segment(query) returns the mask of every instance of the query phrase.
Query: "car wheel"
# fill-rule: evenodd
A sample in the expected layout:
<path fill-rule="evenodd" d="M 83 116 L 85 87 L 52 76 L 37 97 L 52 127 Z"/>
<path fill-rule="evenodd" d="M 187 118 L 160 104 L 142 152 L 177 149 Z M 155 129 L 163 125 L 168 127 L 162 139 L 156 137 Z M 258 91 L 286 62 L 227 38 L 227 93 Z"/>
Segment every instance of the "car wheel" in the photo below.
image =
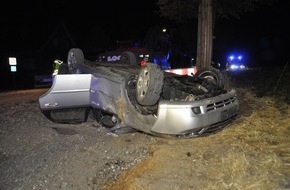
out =
<path fill-rule="evenodd" d="M 94 115 L 96 120 L 100 123 L 103 127 L 110 128 L 114 127 L 118 122 L 119 124 L 119 122 L 118 118 L 113 115 L 109 114 L 97 109 L 94 109 L 93 112 Z"/>
<path fill-rule="evenodd" d="M 70 73 L 77 73 L 77 65 L 85 63 L 84 62 L 84 55 L 81 49 L 76 48 L 72 48 L 68 53 L 67 58 L 68 69 Z"/>
<path fill-rule="evenodd" d="M 195 73 L 196 80 L 201 82 L 201 83 L 207 90 L 212 91 L 219 89 L 224 89 L 225 81 L 225 79 L 223 75 L 218 69 L 214 68 L 207 68 L 209 69 L 204 69 L 198 70 L 196 74 Z"/>
<path fill-rule="evenodd" d="M 158 65 L 151 63 L 147 63 L 146 65 L 142 67 L 138 75 L 137 83 L 136 88 L 136 98 L 139 104 L 147 106 L 151 106 L 156 104 L 160 97 L 162 90 L 164 82 L 164 74 L 163 72 Z"/>
<path fill-rule="evenodd" d="M 130 64 L 134 65 L 137 64 L 137 59 L 135 54 L 134 53 L 129 51 L 126 51 L 122 53 L 121 56 L 120 61 L 123 63 Z"/>

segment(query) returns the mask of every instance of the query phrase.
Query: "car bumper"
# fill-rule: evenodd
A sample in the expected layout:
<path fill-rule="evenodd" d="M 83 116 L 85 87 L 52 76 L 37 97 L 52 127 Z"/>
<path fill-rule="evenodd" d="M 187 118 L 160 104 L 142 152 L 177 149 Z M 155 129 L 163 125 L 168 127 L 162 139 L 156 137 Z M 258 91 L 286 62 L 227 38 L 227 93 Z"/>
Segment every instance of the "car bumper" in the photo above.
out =
<path fill-rule="evenodd" d="M 157 119 L 154 125 L 150 130 L 154 133 L 165 134 L 178 135 L 193 134 L 200 135 L 208 130 L 222 123 L 225 123 L 235 116 L 238 112 L 239 108 L 235 90 L 231 90 L 230 92 L 215 97 L 193 102 L 186 102 L 166 101 L 160 101 L 158 110 Z"/>

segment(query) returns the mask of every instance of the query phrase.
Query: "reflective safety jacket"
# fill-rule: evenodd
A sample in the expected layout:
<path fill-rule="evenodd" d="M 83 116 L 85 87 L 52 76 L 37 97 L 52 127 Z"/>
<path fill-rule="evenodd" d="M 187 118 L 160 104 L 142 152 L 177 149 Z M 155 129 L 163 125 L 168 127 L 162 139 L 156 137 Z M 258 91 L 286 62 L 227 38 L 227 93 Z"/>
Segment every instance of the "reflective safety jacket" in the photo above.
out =
<path fill-rule="evenodd" d="M 60 60 L 55 60 L 54 63 L 54 70 L 52 75 L 54 76 L 57 75 L 61 64 L 64 62 Z"/>

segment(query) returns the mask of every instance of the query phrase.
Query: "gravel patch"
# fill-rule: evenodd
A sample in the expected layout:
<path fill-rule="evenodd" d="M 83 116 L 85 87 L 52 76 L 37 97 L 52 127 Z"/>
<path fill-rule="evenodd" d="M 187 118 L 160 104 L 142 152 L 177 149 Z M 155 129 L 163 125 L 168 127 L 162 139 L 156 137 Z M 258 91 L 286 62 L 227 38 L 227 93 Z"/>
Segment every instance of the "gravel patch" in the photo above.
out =
<path fill-rule="evenodd" d="M 156 141 L 156 137 L 137 132 L 122 134 L 116 134 L 110 133 L 109 129 L 101 127 L 97 122 L 90 120 L 81 124 L 64 124 L 54 123 L 49 120 L 41 113 L 35 96 L 27 95 L 34 92 L 30 92 L 13 94 L 13 101 L 3 102 L 0 108 L 0 172 L 0 190 L 15 189 L 90 189 L 102 189 L 107 185 L 117 180 L 118 176 L 123 172 L 132 168 L 149 156 L 147 148 L 150 144 Z M 25 97 L 28 97 L 25 102 Z"/>

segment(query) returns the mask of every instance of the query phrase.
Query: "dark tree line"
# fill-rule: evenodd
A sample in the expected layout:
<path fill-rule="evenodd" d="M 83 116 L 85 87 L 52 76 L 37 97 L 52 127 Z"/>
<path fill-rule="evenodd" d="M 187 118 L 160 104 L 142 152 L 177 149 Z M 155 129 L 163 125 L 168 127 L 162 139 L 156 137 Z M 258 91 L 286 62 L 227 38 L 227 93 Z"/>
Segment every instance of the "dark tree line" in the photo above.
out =
<path fill-rule="evenodd" d="M 273 4 L 276 0 L 181 0 L 158 0 L 157 4 L 160 9 L 160 15 L 168 18 L 177 22 L 182 22 L 187 21 L 193 18 L 198 18 L 197 41 L 197 53 L 196 62 L 198 68 L 205 68 L 210 67 L 212 58 L 213 40 L 213 36 L 215 23 L 216 19 L 226 19 L 232 17 L 238 18 L 242 15 L 249 12 L 254 11 L 258 8 L 264 5 L 269 5 Z"/>

